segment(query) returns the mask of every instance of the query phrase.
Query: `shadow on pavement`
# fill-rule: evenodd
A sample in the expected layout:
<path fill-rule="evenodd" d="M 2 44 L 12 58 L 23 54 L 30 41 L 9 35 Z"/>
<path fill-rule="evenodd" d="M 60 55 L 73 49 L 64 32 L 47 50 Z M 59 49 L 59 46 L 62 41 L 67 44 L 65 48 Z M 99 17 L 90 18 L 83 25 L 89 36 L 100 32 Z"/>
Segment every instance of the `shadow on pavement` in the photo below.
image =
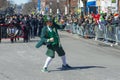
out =
<path fill-rule="evenodd" d="M 107 67 L 99 66 L 79 66 L 81 67 L 77 66 L 79 67 L 72 67 L 71 69 L 63 70 L 62 70 L 61 66 L 60 68 L 57 68 L 57 70 L 50 70 L 51 72 L 54 71 L 63 71 L 74 70 L 79 70 L 77 69 L 81 70 L 85 69 L 98 68 L 105 68 Z"/>

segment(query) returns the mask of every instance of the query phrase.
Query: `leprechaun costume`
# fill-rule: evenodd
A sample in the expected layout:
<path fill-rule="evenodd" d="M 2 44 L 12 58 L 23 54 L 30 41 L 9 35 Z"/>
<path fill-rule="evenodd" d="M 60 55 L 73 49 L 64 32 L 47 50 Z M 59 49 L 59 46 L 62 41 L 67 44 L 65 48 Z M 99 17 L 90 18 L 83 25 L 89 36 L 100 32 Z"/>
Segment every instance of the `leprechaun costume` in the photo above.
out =
<path fill-rule="evenodd" d="M 43 27 L 41 35 L 41 40 L 36 44 L 36 48 L 38 48 L 42 46 L 44 44 L 46 44 L 47 48 L 48 48 L 46 54 L 48 57 L 46 60 L 46 61 L 42 70 L 42 72 L 48 72 L 47 68 L 49 64 L 55 56 L 55 50 L 57 52 L 58 56 L 60 56 L 62 60 L 63 63 L 62 68 L 65 69 L 72 68 L 66 63 L 66 59 L 65 52 L 62 47 L 60 43 L 60 41 L 58 33 L 57 28 L 59 28 L 59 24 L 58 26 L 53 20 L 49 19 L 46 23 L 47 23 L 46 26 Z"/>
<path fill-rule="evenodd" d="M 46 53 L 47 56 L 54 58 L 55 52 L 56 51 L 57 52 L 59 56 L 61 56 L 65 55 L 65 53 L 60 43 L 60 41 L 57 29 L 55 26 L 59 27 L 58 26 L 58 25 L 54 23 L 55 24 L 51 26 L 53 27 L 49 26 L 44 26 L 42 30 L 41 36 L 41 40 L 37 43 L 36 48 L 38 48 L 44 44 L 46 44 L 48 49 Z M 54 38 L 54 41 L 52 42 L 49 41 L 50 38 Z"/>

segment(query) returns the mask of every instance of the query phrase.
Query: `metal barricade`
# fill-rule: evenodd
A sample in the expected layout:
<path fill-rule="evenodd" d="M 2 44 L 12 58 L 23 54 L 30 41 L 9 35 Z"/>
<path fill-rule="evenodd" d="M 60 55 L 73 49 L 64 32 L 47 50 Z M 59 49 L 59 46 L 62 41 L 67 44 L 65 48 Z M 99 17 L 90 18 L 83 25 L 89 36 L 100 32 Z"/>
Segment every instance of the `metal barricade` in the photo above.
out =
<path fill-rule="evenodd" d="M 77 33 L 77 24 L 73 23 L 72 24 L 72 33 L 75 34 Z"/>
<path fill-rule="evenodd" d="M 96 25 L 95 28 L 95 40 L 101 39 L 105 39 L 106 35 L 106 26 L 103 24 L 98 24 L 100 25 Z"/>
<path fill-rule="evenodd" d="M 95 36 L 95 25 L 94 24 L 90 24 L 88 30 L 89 28 L 88 32 L 88 36 L 91 38 L 94 38 Z"/>
<path fill-rule="evenodd" d="M 120 43 L 120 27 L 116 27 L 116 43 Z"/>
<path fill-rule="evenodd" d="M 77 25 L 77 33 L 78 35 L 83 37 L 84 36 L 83 27 L 84 26 L 81 26 Z"/>
<path fill-rule="evenodd" d="M 106 26 L 102 24 L 95 27 L 97 28 L 95 29 L 96 31 L 95 30 L 96 34 L 95 38 L 96 40 L 100 38 L 104 40 L 105 41 L 110 42 L 114 42 L 119 43 L 120 41 L 120 27 L 118 27 L 115 25 L 108 24 L 107 26 Z"/>
<path fill-rule="evenodd" d="M 71 33 L 72 31 L 72 25 L 69 23 L 67 23 L 65 29 L 64 30 Z"/>
<path fill-rule="evenodd" d="M 87 37 L 91 38 L 95 37 L 95 25 L 91 24 L 87 24 L 87 25 L 83 27 L 84 38 L 85 37 Z"/>
<path fill-rule="evenodd" d="M 86 24 L 83 26 L 83 30 L 84 34 L 83 33 L 84 37 L 86 37 L 87 39 L 89 32 L 88 34 L 89 28 L 88 30 L 89 26 L 90 25 Z"/>
<path fill-rule="evenodd" d="M 116 41 L 116 35 L 115 37 L 116 33 L 116 26 L 114 25 L 108 25 L 106 28 L 106 30 L 105 39 L 109 41 Z"/>

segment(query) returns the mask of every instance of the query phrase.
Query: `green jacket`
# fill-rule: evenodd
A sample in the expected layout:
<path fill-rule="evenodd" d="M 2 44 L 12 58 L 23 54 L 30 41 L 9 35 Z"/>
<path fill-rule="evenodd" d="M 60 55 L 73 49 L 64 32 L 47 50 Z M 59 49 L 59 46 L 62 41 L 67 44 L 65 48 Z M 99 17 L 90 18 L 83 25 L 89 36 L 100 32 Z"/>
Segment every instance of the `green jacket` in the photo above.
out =
<path fill-rule="evenodd" d="M 52 45 L 59 44 L 59 42 L 60 42 L 58 33 L 57 28 L 58 26 L 57 25 L 53 25 L 52 27 L 52 31 L 49 31 L 48 27 L 46 26 L 44 26 L 41 33 L 41 37 L 40 41 L 38 41 L 37 45 L 36 43 L 36 48 L 38 48 L 45 44 L 48 45 Z M 50 38 L 54 38 L 54 42 L 47 42 L 48 38 L 49 40 Z M 56 28 L 56 26 L 57 26 L 57 27 Z"/>

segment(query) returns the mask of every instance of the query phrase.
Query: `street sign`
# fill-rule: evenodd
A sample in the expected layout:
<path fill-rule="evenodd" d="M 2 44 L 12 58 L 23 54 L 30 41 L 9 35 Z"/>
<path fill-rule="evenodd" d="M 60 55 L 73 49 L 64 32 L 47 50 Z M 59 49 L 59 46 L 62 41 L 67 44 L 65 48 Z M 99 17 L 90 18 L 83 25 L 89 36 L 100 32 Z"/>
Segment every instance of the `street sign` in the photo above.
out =
<path fill-rule="evenodd" d="M 42 10 L 41 9 L 41 0 L 38 0 L 38 11 Z"/>

